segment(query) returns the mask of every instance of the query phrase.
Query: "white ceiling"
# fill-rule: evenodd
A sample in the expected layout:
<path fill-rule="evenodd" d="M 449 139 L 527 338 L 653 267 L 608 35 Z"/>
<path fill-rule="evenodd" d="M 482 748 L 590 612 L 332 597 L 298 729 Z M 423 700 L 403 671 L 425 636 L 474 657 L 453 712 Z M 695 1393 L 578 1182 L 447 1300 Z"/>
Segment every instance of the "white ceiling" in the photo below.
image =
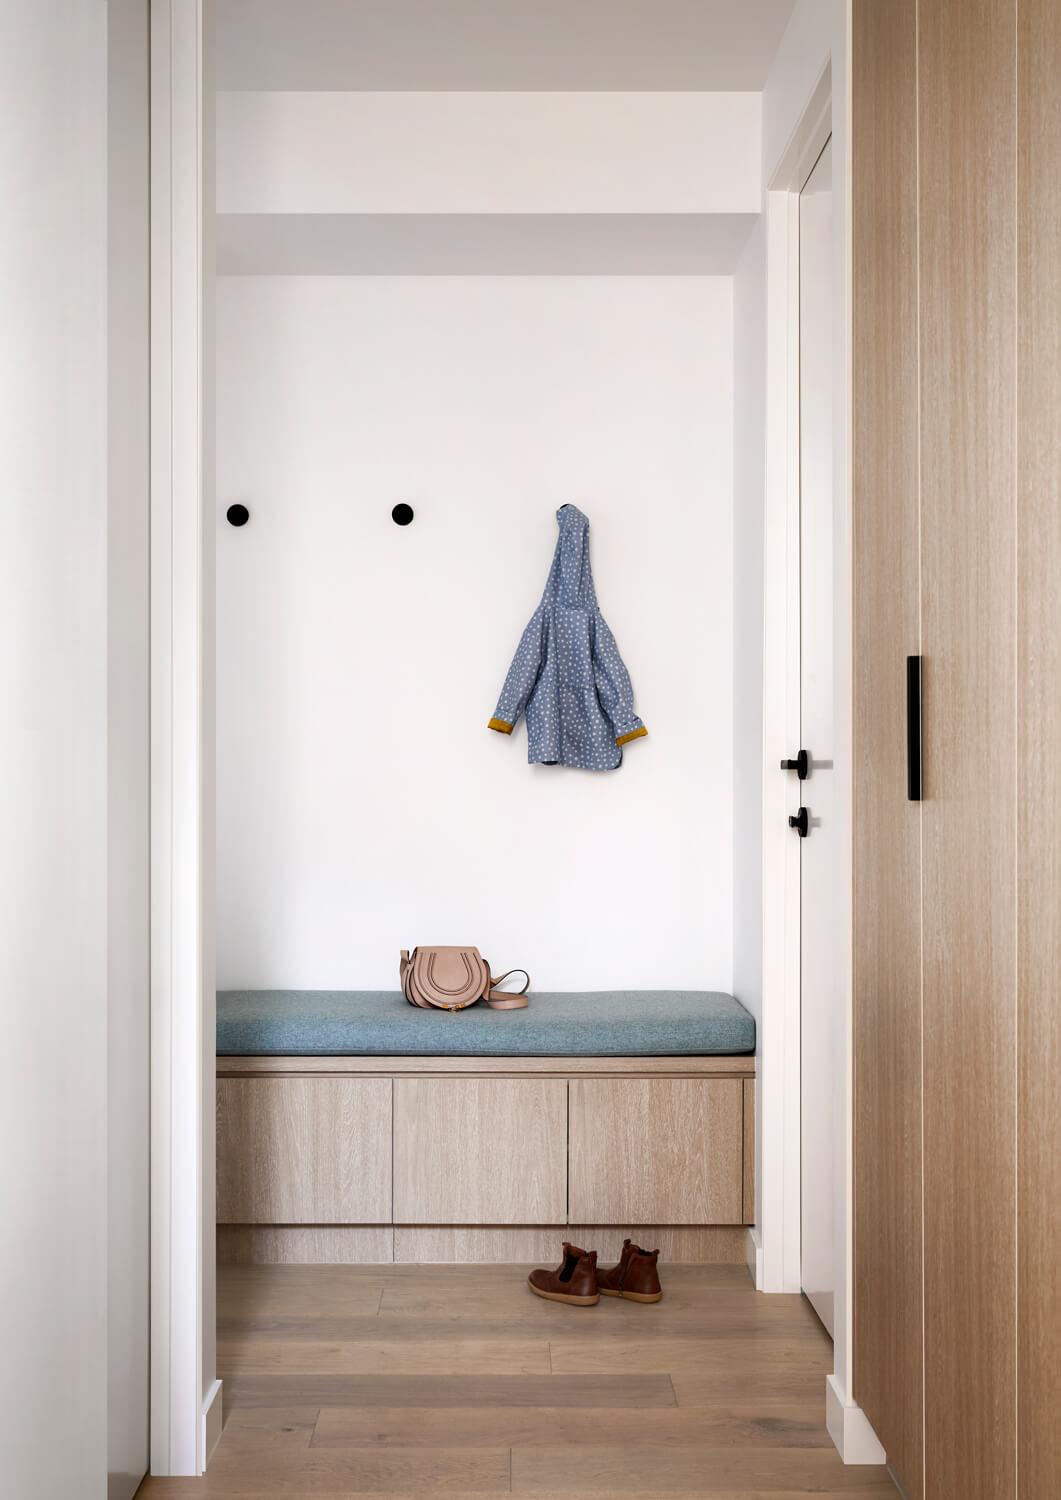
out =
<path fill-rule="evenodd" d="M 761 90 L 794 4 L 794 0 L 217 0 L 217 87 L 231 90 Z"/>

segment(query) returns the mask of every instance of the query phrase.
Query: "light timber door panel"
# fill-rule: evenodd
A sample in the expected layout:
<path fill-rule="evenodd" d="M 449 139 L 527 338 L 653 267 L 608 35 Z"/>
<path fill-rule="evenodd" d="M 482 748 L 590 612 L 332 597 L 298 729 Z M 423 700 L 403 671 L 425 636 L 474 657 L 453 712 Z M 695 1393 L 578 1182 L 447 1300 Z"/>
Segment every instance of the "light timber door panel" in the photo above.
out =
<path fill-rule="evenodd" d="M 1056 1429 L 1061 1400 L 1061 1124 L 1058 1094 L 1061 1057 L 1061 697 L 1061 235 L 1061 9 L 1056 0 L 1020 0 L 1018 46 L 1018 315 L 1017 376 L 1018 760 L 1016 794 L 1018 814 L 1018 1168 L 1017 1467 L 1019 1500 L 1061 1495 L 1061 1446 Z"/>
<path fill-rule="evenodd" d="M 391 1217 L 391 1083 L 390 1079 L 280 1078 L 222 1078 L 217 1081 L 217 1221 L 221 1224 L 327 1224 L 388 1223 Z"/>
<path fill-rule="evenodd" d="M 853 455 L 854 935 L 854 1395 L 884 1446 L 909 1500 L 923 1500 L 920 805 L 906 801 L 905 657 L 920 653 L 918 444 L 916 0 L 856 0 L 853 17 Z"/>
<path fill-rule="evenodd" d="M 925 1488 L 928 1499 L 999 1500 L 1015 1494 L 1015 773 L 1015 218 L 1015 0 L 918 0 L 920 357 L 922 630 L 925 649 L 925 800 L 923 804 L 924 1040 Z"/>
<path fill-rule="evenodd" d="M 650 1224 L 741 1224 L 743 1217 L 743 1083 L 739 1080 L 580 1080 L 570 1081 L 570 1222 L 627 1225 Z"/>
<path fill-rule="evenodd" d="M 567 1222 L 567 1085 L 563 1079 L 400 1079 L 394 1081 L 394 1222 L 413 1225 L 560 1224 Z"/>

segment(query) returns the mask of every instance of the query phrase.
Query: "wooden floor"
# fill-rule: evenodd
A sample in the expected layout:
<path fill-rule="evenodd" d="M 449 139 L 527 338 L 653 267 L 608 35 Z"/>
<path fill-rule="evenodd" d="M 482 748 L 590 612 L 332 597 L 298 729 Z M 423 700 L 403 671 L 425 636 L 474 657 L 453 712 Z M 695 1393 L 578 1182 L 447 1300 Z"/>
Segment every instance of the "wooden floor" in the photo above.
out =
<path fill-rule="evenodd" d="M 540 1497 L 704 1495 L 716 1500 L 790 1500 L 813 1493 L 856 1500 L 897 1495 L 884 1469 L 843 1467 L 824 1430 L 824 1383 L 832 1352 L 811 1311 L 799 1297 L 757 1295 L 743 1267 L 664 1267 L 665 1299 L 655 1306 L 603 1298 L 594 1309 L 574 1309 L 536 1299 L 525 1288 L 526 1267 L 389 1266 L 234 1267 L 219 1271 L 218 1366 L 224 1385 L 225 1429 L 204 1480 L 147 1480 L 140 1500 L 228 1497 L 389 1497 L 529 1494 Z"/>

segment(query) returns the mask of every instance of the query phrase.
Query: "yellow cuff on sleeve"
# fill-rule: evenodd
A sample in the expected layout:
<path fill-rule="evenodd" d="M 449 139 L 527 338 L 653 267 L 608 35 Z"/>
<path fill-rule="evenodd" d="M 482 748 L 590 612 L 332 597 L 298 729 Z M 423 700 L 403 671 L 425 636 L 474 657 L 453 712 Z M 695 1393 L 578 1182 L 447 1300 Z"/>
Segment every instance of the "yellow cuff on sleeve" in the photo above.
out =
<path fill-rule="evenodd" d="M 648 732 L 646 726 L 642 726 L 624 735 L 617 737 L 615 743 L 619 748 L 634 740 L 640 737 L 646 736 Z"/>
<path fill-rule="evenodd" d="M 488 723 L 488 728 L 506 734 L 511 734 L 513 729 L 513 725 L 496 717 L 492 717 Z"/>

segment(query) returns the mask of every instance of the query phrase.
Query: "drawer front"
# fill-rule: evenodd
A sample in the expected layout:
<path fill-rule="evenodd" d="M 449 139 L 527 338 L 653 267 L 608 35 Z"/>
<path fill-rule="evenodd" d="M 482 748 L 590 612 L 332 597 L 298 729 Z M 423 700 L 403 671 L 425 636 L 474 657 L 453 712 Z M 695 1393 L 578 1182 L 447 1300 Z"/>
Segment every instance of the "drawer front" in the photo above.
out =
<path fill-rule="evenodd" d="M 391 1216 L 391 1124 L 392 1084 L 390 1079 L 255 1077 L 217 1080 L 217 1219 L 222 1224 L 318 1224 L 389 1223 Z"/>
<path fill-rule="evenodd" d="M 562 1224 L 566 1222 L 567 1086 L 563 1079 L 396 1079 L 394 1083 L 394 1218 L 398 1224 L 474 1225 L 479 1224 Z"/>
<path fill-rule="evenodd" d="M 609 1225 L 736 1225 L 743 1222 L 743 1081 L 738 1079 L 578 1079 L 570 1080 L 570 1222 Z"/>

